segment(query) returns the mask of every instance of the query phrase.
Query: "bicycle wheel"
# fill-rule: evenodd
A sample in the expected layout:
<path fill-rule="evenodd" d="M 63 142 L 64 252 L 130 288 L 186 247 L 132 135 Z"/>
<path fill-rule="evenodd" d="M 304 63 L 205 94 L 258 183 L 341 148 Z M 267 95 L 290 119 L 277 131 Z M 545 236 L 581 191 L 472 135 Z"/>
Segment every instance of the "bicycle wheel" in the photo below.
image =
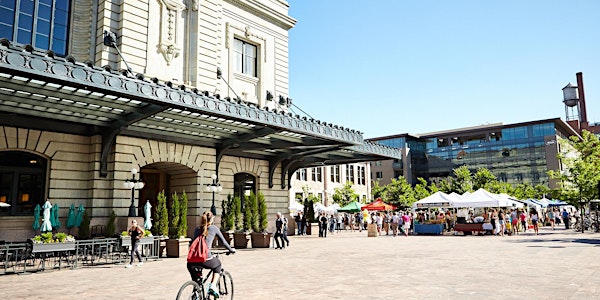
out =
<path fill-rule="evenodd" d="M 202 288 L 196 282 L 192 281 L 188 281 L 182 285 L 178 292 L 176 299 L 179 300 L 199 300 L 204 299 L 204 292 Z"/>
<path fill-rule="evenodd" d="M 224 299 L 229 300 L 233 299 L 234 293 L 234 288 L 233 281 L 232 277 L 230 273 L 224 270 L 220 277 L 218 282 L 217 285 L 219 291 L 220 297 L 219 299 Z"/>

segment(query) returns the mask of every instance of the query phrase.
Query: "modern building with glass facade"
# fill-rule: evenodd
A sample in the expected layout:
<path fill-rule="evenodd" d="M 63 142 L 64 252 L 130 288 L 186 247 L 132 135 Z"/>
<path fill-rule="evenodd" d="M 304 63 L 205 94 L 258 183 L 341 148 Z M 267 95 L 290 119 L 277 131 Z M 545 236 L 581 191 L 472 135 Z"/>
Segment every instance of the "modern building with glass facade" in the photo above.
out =
<path fill-rule="evenodd" d="M 473 173 L 481 168 L 488 168 L 500 181 L 513 184 L 526 183 L 534 185 L 540 184 L 555 187 L 556 183 L 548 179 L 547 170 L 560 170 L 562 167 L 556 155 L 561 151 L 560 140 L 579 133 L 559 118 L 506 125 L 500 123 L 420 134 L 403 134 L 369 139 L 369 141 L 401 149 L 403 160 L 390 160 L 371 163 L 372 179 L 380 181 L 380 184 L 388 184 L 392 179 L 403 175 L 411 184 L 416 184 L 419 177 L 423 178 L 430 182 L 438 182 L 453 174 L 453 169 L 466 165 Z"/>

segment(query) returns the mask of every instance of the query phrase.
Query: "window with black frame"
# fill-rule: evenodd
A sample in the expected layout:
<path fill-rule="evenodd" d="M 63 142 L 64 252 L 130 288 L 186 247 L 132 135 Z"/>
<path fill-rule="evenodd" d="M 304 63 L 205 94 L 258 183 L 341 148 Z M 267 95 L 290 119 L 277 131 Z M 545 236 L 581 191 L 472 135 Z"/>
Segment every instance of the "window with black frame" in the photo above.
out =
<path fill-rule="evenodd" d="M 0 203 L 0 215 L 28 215 L 34 212 L 34 208 L 38 204 L 42 205 L 45 198 L 47 160 L 39 156 L 27 152 L 15 151 L 4 151 L 0 153 Z"/>
<path fill-rule="evenodd" d="M 65 56 L 67 52 L 67 45 L 69 28 L 70 0 L 2 0 L 0 3 L 0 38 L 4 38 L 22 44 L 28 44 L 38 49 L 51 50 L 59 56 Z"/>

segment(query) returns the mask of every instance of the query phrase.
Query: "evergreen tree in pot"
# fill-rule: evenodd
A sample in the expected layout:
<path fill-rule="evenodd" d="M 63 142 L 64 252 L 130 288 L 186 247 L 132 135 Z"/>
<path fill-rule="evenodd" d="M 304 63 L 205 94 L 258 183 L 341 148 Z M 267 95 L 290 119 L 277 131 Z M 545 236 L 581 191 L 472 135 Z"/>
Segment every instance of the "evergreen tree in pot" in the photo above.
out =
<path fill-rule="evenodd" d="M 255 224 L 255 230 L 251 235 L 253 248 L 269 248 L 270 244 L 271 233 L 267 232 L 268 221 L 267 208 L 265 197 L 260 191 L 256 198 L 257 216 Z"/>
<path fill-rule="evenodd" d="M 186 256 L 188 252 L 189 248 L 189 243 L 190 239 L 185 237 L 185 231 L 187 231 L 187 224 L 183 224 L 181 215 L 182 211 L 180 199 L 179 195 L 175 192 L 172 196 L 171 217 L 169 229 L 169 240 L 167 240 L 167 257 L 177 257 Z M 187 199 L 181 199 L 181 201 L 186 202 L 184 211 L 187 215 Z M 187 218 L 184 218 L 185 222 L 187 223 Z"/>

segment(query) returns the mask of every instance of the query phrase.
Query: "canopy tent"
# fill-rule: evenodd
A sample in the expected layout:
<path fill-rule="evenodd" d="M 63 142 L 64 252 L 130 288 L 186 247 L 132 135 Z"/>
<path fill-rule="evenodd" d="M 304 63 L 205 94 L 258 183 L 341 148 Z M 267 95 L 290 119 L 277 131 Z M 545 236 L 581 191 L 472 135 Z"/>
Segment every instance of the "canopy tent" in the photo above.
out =
<path fill-rule="evenodd" d="M 570 205 L 567 202 L 558 200 L 548 200 L 551 202 L 547 205 L 550 206 L 563 206 Z"/>
<path fill-rule="evenodd" d="M 513 200 L 508 197 L 496 194 L 491 193 L 484 189 L 480 189 L 472 193 L 464 195 L 458 200 L 454 201 L 454 207 L 523 207 L 523 203 Z"/>
<path fill-rule="evenodd" d="M 360 203 L 356 201 L 354 201 L 342 207 L 337 209 L 338 212 L 344 212 L 353 213 L 360 212 L 363 205 Z"/>
<path fill-rule="evenodd" d="M 289 205 L 288 209 L 289 209 L 291 213 L 296 213 L 304 210 L 304 205 L 296 201 L 294 201 Z"/>
<path fill-rule="evenodd" d="M 440 191 L 435 193 L 418 201 L 413 204 L 413 208 L 419 208 L 440 207 L 452 207 L 454 197 L 451 196 Z"/>
<path fill-rule="evenodd" d="M 381 211 L 396 210 L 396 207 L 392 205 L 384 203 L 381 199 L 378 199 L 366 205 L 361 208 L 363 210 L 370 210 Z"/>

